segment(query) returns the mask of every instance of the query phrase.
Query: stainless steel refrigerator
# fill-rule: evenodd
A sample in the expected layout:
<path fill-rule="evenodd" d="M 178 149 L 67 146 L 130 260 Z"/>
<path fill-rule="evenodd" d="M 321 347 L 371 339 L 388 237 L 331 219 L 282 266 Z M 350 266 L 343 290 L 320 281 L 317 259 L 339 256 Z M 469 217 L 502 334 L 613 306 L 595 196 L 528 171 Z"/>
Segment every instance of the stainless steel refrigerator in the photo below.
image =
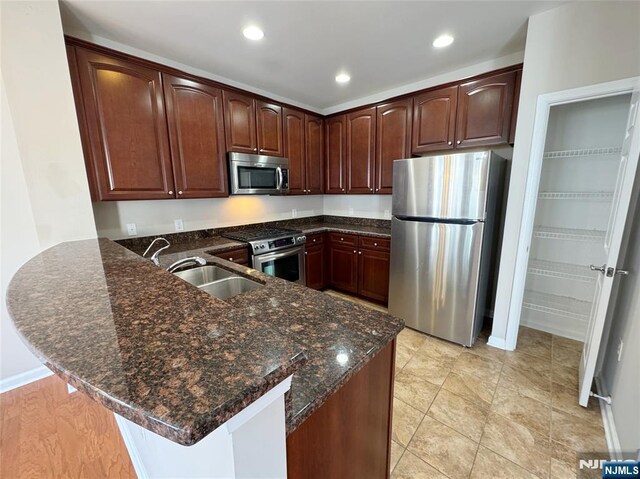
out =
<path fill-rule="evenodd" d="M 496 223 L 504 180 L 505 160 L 491 151 L 484 151 L 398 160 L 393 165 L 392 234 L 389 303 L 389 313 L 404 319 L 407 326 L 440 338 L 471 347 L 482 327 L 492 268 Z"/>

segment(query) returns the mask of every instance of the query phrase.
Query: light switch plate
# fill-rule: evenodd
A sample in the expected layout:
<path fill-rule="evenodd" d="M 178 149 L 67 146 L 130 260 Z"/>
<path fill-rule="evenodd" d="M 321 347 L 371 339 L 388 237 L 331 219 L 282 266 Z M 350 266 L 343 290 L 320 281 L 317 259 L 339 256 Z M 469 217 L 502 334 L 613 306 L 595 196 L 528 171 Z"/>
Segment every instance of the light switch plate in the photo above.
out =
<path fill-rule="evenodd" d="M 175 230 L 176 232 L 180 232 L 184 231 L 184 227 L 183 220 L 181 219 L 175 219 L 174 222 Z"/>

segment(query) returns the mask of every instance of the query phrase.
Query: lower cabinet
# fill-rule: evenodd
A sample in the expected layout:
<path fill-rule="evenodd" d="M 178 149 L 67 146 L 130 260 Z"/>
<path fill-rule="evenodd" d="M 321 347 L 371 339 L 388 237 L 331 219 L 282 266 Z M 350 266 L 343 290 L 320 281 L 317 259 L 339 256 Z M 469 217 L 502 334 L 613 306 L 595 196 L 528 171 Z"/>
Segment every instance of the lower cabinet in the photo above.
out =
<path fill-rule="evenodd" d="M 210 253 L 212 255 L 240 265 L 249 266 L 249 255 L 248 248 L 245 247 L 217 253 Z"/>
<path fill-rule="evenodd" d="M 388 301 L 389 277 L 390 256 L 389 252 L 364 249 L 359 250 L 358 281 L 358 294 L 363 297 L 378 302 L 386 304 Z"/>
<path fill-rule="evenodd" d="M 330 242 L 328 250 L 329 274 L 329 286 L 347 292 L 357 294 L 358 290 L 358 257 L 356 247 L 338 244 Z"/>
<path fill-rule="evenodd" d="M 337 478 L 364 479 L 389 477 L 389 472 L 395 348 L 395 339 L 379 352 L 359 371 L 332 395 L 295 430 L 287 438 L 287 475 L 289 479 L 314 479 Z"/>
<path fill-rule="evenodd" d="M 306 286 L 313 289 L 320 290 L 326 288 L 325 246 L 324 239 L 325 233 L 308 236 L 305 251 L 305 268 Z"/>

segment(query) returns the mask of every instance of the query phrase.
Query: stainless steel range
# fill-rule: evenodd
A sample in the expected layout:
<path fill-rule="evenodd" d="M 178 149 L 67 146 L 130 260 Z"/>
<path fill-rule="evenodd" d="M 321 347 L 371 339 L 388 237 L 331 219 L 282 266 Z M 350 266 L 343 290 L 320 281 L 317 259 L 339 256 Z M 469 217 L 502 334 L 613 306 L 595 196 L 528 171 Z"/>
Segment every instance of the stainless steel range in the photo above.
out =
<path fill-rule="evenodd" d="M 305 247 L 306 237 L 301 231 L 289 229 L 266 228 L 264 229 L 252 229 L 228 232 L 222 235 L 228 238 L 249 243 L 252 255 L 252 267 L 264 273 L 298 283 L 305 284 Z"/>

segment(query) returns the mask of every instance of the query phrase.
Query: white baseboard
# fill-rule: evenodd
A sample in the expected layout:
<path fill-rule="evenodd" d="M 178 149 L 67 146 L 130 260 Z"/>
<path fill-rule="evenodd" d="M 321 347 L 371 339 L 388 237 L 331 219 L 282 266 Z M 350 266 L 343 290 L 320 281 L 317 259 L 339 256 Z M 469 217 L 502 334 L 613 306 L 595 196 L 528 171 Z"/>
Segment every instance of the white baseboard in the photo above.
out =
<path fill-rule="evenodd" d="M 605 431 L 605 436 L 611 459 L 618 460 L 622 460 L 621 447 L 618 436 L 611 405 L 602 400 L 599 400 L 602 418 Z M 601 396 L 606 397 L 610 395 L 601 377 L 598 374 L 595 378 L 597 393 Z"/>
<path fill-rule="evenodd" d="M 0 394 L 25 385 L 49 376 L 54 373 L 45 366 L 43 365 L 34 369 L 0 380 Z"/>
<path fill-rule="evenodd" d="M 502 338 L 498 338 L 492 335 L 488 339 L 487 343 L 488 345 L 496 348 L 505 350 L 507 349 L 506 344 L 506 340 Z"/>

